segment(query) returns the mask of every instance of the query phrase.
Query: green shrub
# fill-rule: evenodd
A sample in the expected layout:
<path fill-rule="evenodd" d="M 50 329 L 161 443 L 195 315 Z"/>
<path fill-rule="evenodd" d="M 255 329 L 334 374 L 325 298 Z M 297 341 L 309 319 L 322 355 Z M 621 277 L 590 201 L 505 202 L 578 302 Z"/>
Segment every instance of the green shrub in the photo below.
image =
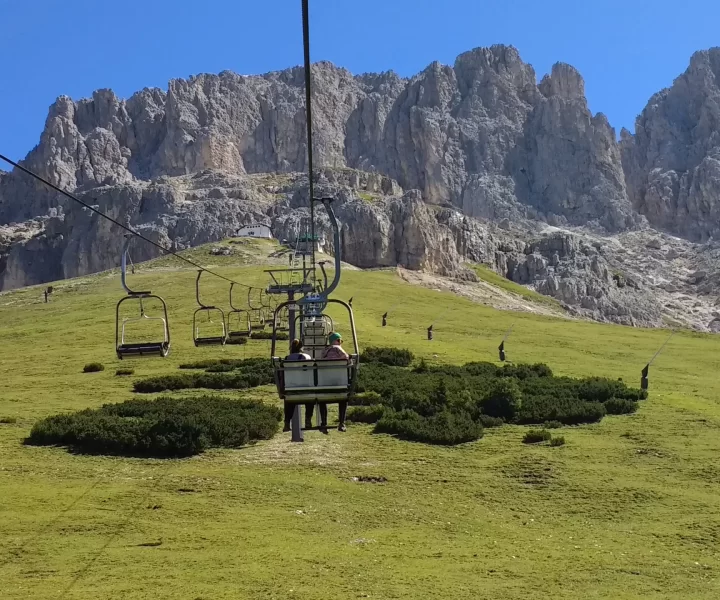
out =
<path fill-rule="evenodd" d="M 232 337 L 227 337 L 226 341 L 226 345 L 244 345 L 248 343 L 248 338 L 245 336 L 230 336 Z"/>
<path fill-rule="evenodd" d="M 647 397 L 647 392 L 639 389 L 634 389 L 628 388 L 621 380 L 611 380 L 606 378 L 594 377 L 580 381 L 578 385 L 578 397 L 583 400 L 598 402 L 605 402 L 613 398 L 637 401 Z"/>
<path fill-rule="evenodd" d="M 251 335 L 251 339 L 260 340 L 268 340 L 272 339 L 273 335 L 272 331 L 253 331 Z M 287 341 L 289 338 L 288 333 L 282 332 L 278 332 L 276 335 L 276 340 L 283 341 Z"/>
<path fill-rule="evenodd" d="M 515 419 L 518 424 L 541 424 L 547 421 L 558 421 L 567 425 L 573 425 L 583 423 L 591 423 L 600 421 L 606 413 L 604 404 L 596 402 L 585 402 L 572 398 L 545 396 L 530 398 L 525 397 L 522 408 Z"/>
<path fill-rule="evenodd" d="M 217 365 L 212 365 L 208 367 L 205 371 L 208 373 L 221 373 L 233 371 L 236 368 L 231 365 L 225 364 L 215 364 Z"/>
<path fill-rule="evenodd" d="M 426 373 L 429 369 L 428 363 L 426 361 L 424 357 L 422 357 L 418 363 L 413 369 L 413 372 L 418 373 Z"/>
<path fill-rule="evenodd" d="M 612 398 L 603 403 L 607 414 L 617 415 L 630 414 L 636 412 L 638 408 L 638 403 L 634 401 L 630 400 L 616 398 Z"/>
<path fill-rule="evenodd" d="M 505 421 L 501 418 L 488 416 L 490 415 L 480 414 L 478 419 L 484 428 L 488 428 L 499 427 L 505 424 Z"/>
<path fill-rule="evenodd" d="M 200 367 L 185 365 L 180 366 L 184 368 L 199 368 L 216 369 L 224 371 L 229 369 L 230 373 L 183 373 L 158 376 L 142 379 L 134 382 L 133 387 L 134 391 L 140 393 L 152 393 L 185 389 L 244 389 L 273 383 L 274 379 L 273 367 L 268 359 L 249 359 L 233 361 L 229 362 L 215 361 L 205 361 L 201 363 L 192 363 L 192 365 L 204 365 Z"/>
<path fill-rule="evenodd" d="M 563 425 L 561 422 L 553 420 L 549 421 L 547 421 L 542 424 L 545 429 L 557 429 L 562 427 Z"/>
<path fill-rule="evenodd" d="M 549 445 L 555 447 L 561 446 L 565 444 L 565 438 L 562 436 L 556 436 L 551 439 Z"/>
<path fill-rule="evenodd" d="M 534 365 L 522 364 L 513 365 L 509 364 L 504 364 L 500 370 L 499 375 L 503 377 L 512 377 L 520 380 L 541 377 L 552 377 L 553 374 L 551 369 L 546 365 L 542 363 L 532 364 Z"/>
<path fill-rule="evenodd" d="M 15 424 L 18 420 L 14 417 L 0 417 L 0 424 Z"/>
<path fill-rule="evenodd" d="M 406 367 L 410 366 L 414 358 L 413 354 L 410 350 L 387 347 L 367 347 L 361 354 L 360 363 L 371 363 L 384 364 L 389 366 Z"/>
<path fill-rule="evenodd" d="M 89 363 L 84 366 L 83 371 L 85 373 L 99 372 L 104 371 L 105 368 L 103 364 L 95 362 L 96 363 Z"/>
<path fill-rule="evenodd" d="M 606 406 L 611 398 L 632 402 L 645 396 L 643 391 L 625 386 L 624 382 L 599 378 L 577 379 L 553 376 L 551 369 L 545 364 L 499 366 L 488 362 L 473 362 L 462 365 L 431 365 L 422 360 L 412 369 L 396 367 L 380 362 L 366 362 L 360 370 L 357 388 L 358 397 L 351 402 L 357 406 L 369 405 L 378 402 L 398 414 L 410 411 L 427 420 L 443 412 L 469 416 L 474 422 L 487 427 L 499 425 L 503 422 L 521 424 L 549 424 L 548 428 L 600 421 L 607 412 L 620 409 L 615 401 Z"/>
<path fill-rule="evenodd" d="M 121 368 L 116 370 L 115 375 L 118 376 L 129 376 L 134 374 L 134 369 L 130 368 Z"/>
<path fill-rule="evenodd" d="M 513 419 L 522 407 L 522 394 L 517 383 L 513 378 L 504 378 L 494 381 L 490 389 L 481 401 L 481 409 L 483 413 L 492 417 L 507 419 Z"/>
<path fill-rule="evenodd" d="M 276 433 L 281 417 L 280 409 L 256 401 L 227 399 L 222 397 L 202 396 L 193 398 L 176 399 L 164 397 L 153 400 L 134 399 L 120 404 L 107 404 L 98 409 L 48 417 L 36 423 L 25 443 L 31 445 L 63 445 L 79 452 L 129 456 L 182 457 L 197 454 L 209 447 L 238 447 L 259 439 L 268 439 Z"/>
<path fill-rule="evenodd" d="M 224 358 L 222 359 L 212 359 L 180 364 L 179 368 L 185 370 L 202 369 L 206 370 L 221 365 L 231 366 L 234 369 L 245 371 L 255 371 L 266 368 L 270 365 L 269 359 L 264 358 L 230 359 Z"/>
<path fill-rule="evenodd" d="M 544 429 L 540 430 L 532 429 L 527 432 L 523 438 L 523 443 L 528 444 L 532 444 L 539 443 L 551 440 L 552 437 L 550 432 Z"/>
<path fill-rule="evenodd" d="M 466 413 L 456 414 L 447 411 L 443 411 L 431 417 L 424 417 L 413 411 L 409 410 L 397 412 L 391 410 L 385 412 L 383 416 L 376 424 L 375 431 L 379 433 L 387 433 L 396 435 L 399 439 L 443 445 L 454 445 L 480 439 L 483 434 L 483 426 L 471 419 Z"/>
<path fill-rule="evenodd" d="M 371 405 L 369 406 L 353 406 L 348 409 L 347 416 L 347 421 L 373 424 L 378 422 L 381 418 L 386 410 L 384 406 L 380 405 Z"/>
<path fill-rule="evenodd" d="M 371 406 L 375 405 L 382 404 L 383 400 L 381 396 L 376 392 L 372 391 L 368 391 L 360 394 L 355 394 L 349 401 L 350 406 Z"/>

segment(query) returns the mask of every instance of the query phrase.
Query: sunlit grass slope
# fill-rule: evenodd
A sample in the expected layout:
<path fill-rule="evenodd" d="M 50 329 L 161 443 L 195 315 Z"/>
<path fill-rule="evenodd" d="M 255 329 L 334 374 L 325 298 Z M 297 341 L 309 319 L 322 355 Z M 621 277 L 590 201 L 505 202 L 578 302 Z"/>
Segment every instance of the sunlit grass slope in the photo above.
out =
<path fill-rule="evenodd" d="M 521 443 L 524 427 L 491 428 L 479 442 L 451 448 L 414 444 L 371 434 L 369 427 L 351 425 L 348 434 L 309 432 L 304 444 L 290 444 L 288 433 L 246 449 L 213 451 L 191 459 L 163 461 L 73 455 L 61 449 L 21 445 L 35 420 L 48 415 L 128 399 L 134 378 L 177 371 L 178 364 L 204 358 L 269 355 L 268 341 L 219 349 L 195 349 L 191 337 L 195 272 L 164 260 L 162 269 L 141 268 L 132 281 L 162 295 L 169 304 L 173 349 L 168 359 L 118 361 L 114 354 L 114 307 L 121 294 L 117 275 L 103 274 L 60 285 L 49 304 L 42 303 L 40 286 L 0 295 L 0 418 L 16 423 L 0 423 L 0 599 L 162 598 L 205 599 L 272 598 L 489 598 L 718 598 L 720 526 L 720 377 L 720 340 L 710 336 L 677 334 L 651 370 L 651 394 L 635 415 L 607 417 L 597 425 L 563 429 L 565 447 L 529 447 Z M 345 271 L 337 296 L 353 300 L 361 345 L 394 345 L 435 361 L 494 360 L 501 336 L 514 323 L 506 350 L 511 361 L 548 363 L 557 374 L 619 376 L 637 386 L 640 370 L 668 333 L 496 311 L 452 295 L 405 284 L 392 271 Z M 224 274 L 252 285 L 265 284 L 261 267 L 240 267 L 198 254 Z M 227 308 L 228 283 L 203 276 L 203 301 Z M 82 374 L 83 365 L 94 360 L 106 364 L 102 373 Z M 135 377 L 114 377 L 119 366 L 134 366 Z M 384 476 L 384 484 L 359 483 L 357 476 Z M 271 388 L 248 392 L 276 403 Z M 347 335 L 347 323 L 336 313 L 338 329 Z M 428 343 L 425 330 L 433 322 L 435 337 Z M 381 327 L 381 315 L 390 308 L 387 327 Z"/>

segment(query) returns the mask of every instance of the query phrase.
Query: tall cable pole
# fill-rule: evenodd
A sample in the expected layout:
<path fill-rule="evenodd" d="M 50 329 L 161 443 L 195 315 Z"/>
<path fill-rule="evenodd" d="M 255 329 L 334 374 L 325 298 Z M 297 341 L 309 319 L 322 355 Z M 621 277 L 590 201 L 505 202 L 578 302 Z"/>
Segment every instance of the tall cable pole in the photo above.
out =
<path fill-rule="evenodd" d="M 308 165 L 309 183 L 311 234 L 310 239 L 312 247 L 312 259 L 313 277 L 315 266 L 315 232 L 314 209 L 313 155 L 312 130 L 311 87 L 310 39 L 309 38 L 309 13 L 308 0 L 302 0 L 303 37 L 304 55 L 305 83 L 306 107 L 307 140 L 308 152 Z"/>

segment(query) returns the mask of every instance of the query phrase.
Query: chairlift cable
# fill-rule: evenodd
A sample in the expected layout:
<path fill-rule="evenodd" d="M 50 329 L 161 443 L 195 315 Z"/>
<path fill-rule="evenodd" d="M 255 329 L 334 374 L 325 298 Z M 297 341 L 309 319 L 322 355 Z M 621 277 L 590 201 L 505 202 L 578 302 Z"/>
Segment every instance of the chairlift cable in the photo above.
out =
<path fill-rule="evenodd" d="M 664 349 L 675 334 L 676 332 L 674 329 L 670 335 L 648 363 L 648 366 L 652 365 L 655 359 L 659 356 L 663 349 Z"/>

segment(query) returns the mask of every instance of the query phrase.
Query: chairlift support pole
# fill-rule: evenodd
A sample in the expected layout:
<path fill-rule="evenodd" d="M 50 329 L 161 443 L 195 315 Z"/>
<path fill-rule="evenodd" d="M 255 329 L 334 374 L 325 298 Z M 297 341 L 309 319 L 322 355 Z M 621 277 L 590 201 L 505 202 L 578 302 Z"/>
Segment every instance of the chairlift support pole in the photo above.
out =
<path fill-rule="evenodd" d="M 291 442 L 304 442 L 304 436 L 302 428 L 302 404 L 296 404 L 294 408 L 291 423 Z M 288 291 L 288 296 L 289 332 L 289 352 L 291 351 L 292 343 L 296 336 L 295 312 L 296 314 L 295 295 L 293 291 Z M 273 330 L 275 331 L 277 327 L 277 313 L 276 311 L 273 324 Z"/>
<path fill-rule="evenodd" d="M 499 359 L 501 362 L 505 362 L 506 359 L 505 348 L 504 344 L 509 337 L 514 327 L 514 322 L 508 330 L 502 340 L 498 347 Z"/>
<path fill-rule="evenodd" d="M 649 382 L 648 377 L 649 373 L 649 369 L 655 360 L 661 353 L 675 334 L 677 331 L 673 330 L 669 337 L 665 341 L 655 354 L 642 370 L 641 375 L 641 389 L 646 391 L 649 387 Z"/>

